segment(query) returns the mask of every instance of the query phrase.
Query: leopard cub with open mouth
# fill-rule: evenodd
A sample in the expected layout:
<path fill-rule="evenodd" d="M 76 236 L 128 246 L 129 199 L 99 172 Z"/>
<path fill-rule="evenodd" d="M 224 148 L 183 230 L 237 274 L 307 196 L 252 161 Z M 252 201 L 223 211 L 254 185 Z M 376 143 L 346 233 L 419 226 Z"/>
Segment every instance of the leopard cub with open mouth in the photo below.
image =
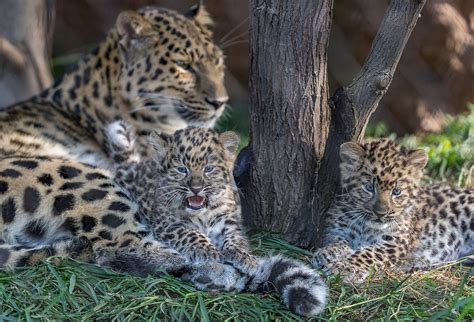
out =
<path fill-rule="evenodd" d="M 244 288 L 248 290 L 274 290 L 280 295 L 287 306 L 295 313 L 306 316 L 320 313 L 325 307 L 328 293 L 327 288 L 317 273 L 301 262 L 280 256 L 259 258 L 252 254 L 249 245 L 249 240 L 242 230 L 240 201 L 238 191 L 232 173 L 239 143 L 239 137 L 234 132 L 217 133 L 209 129 L 191 128 L 180 130 L 171 135 L 155 135 L 150 138 L 150 143 L 156 152 L 154 159 L 141 161 L 134 149 L 133 129 L 126 123 L 118 121 L 107 126 L 108 150 L 111 158 L 116 161 L 115 179 L 118 184 L 126 189 L 139 205 L 143 221 L 151 228 L 156 239 L 175 250 L 194 264 L 207 263 L 223 263 L 231 265 L 245 277 L 246 282 Z M 201 278 L 194 276 L 193 281 L 198 288 Z"/>

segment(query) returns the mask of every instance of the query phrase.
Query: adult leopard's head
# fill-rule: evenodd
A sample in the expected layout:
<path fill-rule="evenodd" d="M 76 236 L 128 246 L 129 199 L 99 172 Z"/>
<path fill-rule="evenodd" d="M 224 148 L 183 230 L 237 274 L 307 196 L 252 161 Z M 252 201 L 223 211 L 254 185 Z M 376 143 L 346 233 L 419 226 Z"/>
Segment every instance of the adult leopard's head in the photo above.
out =
<path fill-rule="evenodd" d="M 361 145 L 352 142 L 348 142 L 341 145 L 340 153 L 341 161 L 340 167 L 341 171 L 341 182 L 342 188 L 349 198 L 349 202 L 358 209 L 368 214 L 373 218 L 382 220 L 396 218 L 407 205 L 415 200 L 419 184 L 423 174 L 423 170 L 428 160 L 425 150 L 410 150 L 388 139 L 376 139 Z"/>
<path fill-rule="evenodd" d="M 160 167 L 156 199 L 168 209 L 182 210 L 189 215 L 198 215 L 227 203 L 231 205 L 235 200 L 235 186 L 232 174 L 233 166 L 239 143 L 239 137 L 233 132 L 225 132 L 220 134 L 208 129 L 190 127 L 176 132 L 170 136 L 155 136 L 151 140 L 157 154 L 157 160 Z"/>
<path fill-rule="evenodd" d="M 224 59 L 222 51 L 211 40 L 212 21 L 204 7 L 196 6 L 185 16 L 170 10 L 156 7 L 146 7 L 137 12 L 131 11 L 122 12 L 117 19 L 116 28 L 119 39 L 118 44 L 122 66 L 120 78 L 120 89 L 126 99 L 132 102 L 131 117 L 141 123 L 157 123 L 161 131 L 171 133 L 186 126 L 212 127 L 223 112 L 228 99 L 228 95 L 224 85 Z"/>

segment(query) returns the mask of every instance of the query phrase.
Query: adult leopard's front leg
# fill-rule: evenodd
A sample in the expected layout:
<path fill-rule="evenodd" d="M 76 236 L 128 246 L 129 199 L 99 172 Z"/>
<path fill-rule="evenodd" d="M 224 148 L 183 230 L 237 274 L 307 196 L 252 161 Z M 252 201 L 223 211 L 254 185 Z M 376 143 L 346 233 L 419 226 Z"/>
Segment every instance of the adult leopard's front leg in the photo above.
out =
<path fill-rule="evenodd" d="M 35 265 L 51 256 L 68 257 L 87 262 L 95 263 L 101 266 L 108 267 L 114 270 L 138 276 L 144 276 L 156 274 L 162 272 L 174 273 L 183 271 L 190 267 L 188 260 L 175 251 L 168 249 L 156 241 L 143 239 L 139 237 L 132 235 L 133 231 L 127 231 L 128 234 L 117 238 L 113 234 L 109 237 L 114 241 L 89 239 L 83 236 L 53 243 L 49 245 L 44 245 L 32 248 L 18 245 L 12 245 L 6 244 L 0 245 L 0 268 L 11 268 Z"/>
<path fill-rule="evenodd" d="M 67 240 L 54 243 L 50 245 L 46 245 L 35 247 L 27 247 L 19 245 L 14 245 L 4 244 L 0 245 L 0 269 L 10 269 L 18 267 L 32 266 L 52 256 L 69 257 L 88 262 L 92 262 L 94 259 L 91 244 L 87 239 L 81 238 L 73 238 Z"/>
<path fill-rule="evenodd" d="M 110 246 L 110 243 L 104 242 L 94 244 L 94 252 L 95 260 L 99 265 L 109 267 L 114 270 L 138 276 L 155 275 L 164 272 L 174 274 L 183 272 L 190 268 L 190 263 L 187 258 L 183 256 L 174 250 L 166 247 L 161 243 L 147 238 L 143 239 L 127 234 L 118 245 Z"/>
<path fill-rule="evenodd" d="M 107 152 L 108 156 L 113 162 L 114 169 L 120 166 L 140 162 L 141 156 L 135 143 L 136 141 L 136 137 L 134 129 L 129 123 L 122 121 L 116 121 L 107 125 L 104 131 L 105 133 L 105 151 Z"/>

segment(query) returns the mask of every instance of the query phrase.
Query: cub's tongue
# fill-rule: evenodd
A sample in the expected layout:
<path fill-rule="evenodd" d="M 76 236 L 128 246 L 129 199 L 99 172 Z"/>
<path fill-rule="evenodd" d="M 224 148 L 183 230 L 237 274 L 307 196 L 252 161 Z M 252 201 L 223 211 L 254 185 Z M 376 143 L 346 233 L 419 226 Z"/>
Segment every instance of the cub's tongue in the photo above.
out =
<path fill-rule="evenodd" d="M 192 208 L 193 209 L 199 209 L 203 207 L 204 205 L 205 200 L 203 197 L 199 196 L 191 196 L 186 199 L 187 201 L 188 207 Z"/>

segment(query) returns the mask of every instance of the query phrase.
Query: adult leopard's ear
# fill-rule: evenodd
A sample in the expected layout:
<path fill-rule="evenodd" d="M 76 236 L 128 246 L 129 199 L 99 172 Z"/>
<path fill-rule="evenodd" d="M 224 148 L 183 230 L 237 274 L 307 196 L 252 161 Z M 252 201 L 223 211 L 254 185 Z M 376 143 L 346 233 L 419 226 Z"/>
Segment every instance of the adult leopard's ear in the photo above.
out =
<path fill-rule="evenodd" d="M 213 28 L 214 23 L 209 13 L 206 9 L 203 4 L 203 0 L 199 1 L 198 2 L 198 3 L 191 7 L 186 15 L 187 17 L 192 19 L 202 26 L 205 27 L 210 33 L 212 26 Z"/>
<path fill-rule="evenodd" d="M 152 24 L 145 18 L 136 12 L 132 11 L 125 11 L 120 13 L 116 22 L 116 27 L 120 36 L 119 45 L 121 56 L 127 61 L 133 61 L 143 56 L 148 50 L 153 43 L 153 39 L 150 36 L 155 34 Z"/>
<path fill-rule="evenodd" d="M 417 150 L 413 150 L 408 153 L 408 160 L 410 164 L 414 166 L 420 170 L 424 169 L 428 161 L 428 157 L 426 151 L 422 149 L 415 149 Z"/>
<path fill-rule="evenodd" d="M 120 13 L 115 24 L 119 34 L 123 37 L 128 37 L 132 39 L 136 39 L 141 37 L 145 37 L 153 34 L 153 25 L 145 18 L 138 13 L 134 11 L 125 11 Z"/>
<path fill-rule="evenodd" d="M 228 131 L 219 135 L 219 139 L 220 141 L 223 145 L 226 151 L 232 158 L 233 160 L 236 156 L 237 152 L 240 142 L 240 139 L 238 135 L 234 132 L 230 131 Z"/>
<path fill-rule="evenodd" d="M 162 160 L 165 156 L 170 142 L 171 141 L 171 137 L 165 134 L 157 132 L 158 131 L 153 131 L 150 135 L 148 139 L 148 141 L 156 152 L 156 157 L 158 160 Z"/>
<path fill-rule="evenodd" d="M 340 153 L 341 163 L 344 163 L 350 165 L 360 165 L 360 163 L 363 159 L 365 155 L 365 151 L 363 147 L 357 143 L 353 142 L 346 142 L 341 145 L 340 149 Z"/>

